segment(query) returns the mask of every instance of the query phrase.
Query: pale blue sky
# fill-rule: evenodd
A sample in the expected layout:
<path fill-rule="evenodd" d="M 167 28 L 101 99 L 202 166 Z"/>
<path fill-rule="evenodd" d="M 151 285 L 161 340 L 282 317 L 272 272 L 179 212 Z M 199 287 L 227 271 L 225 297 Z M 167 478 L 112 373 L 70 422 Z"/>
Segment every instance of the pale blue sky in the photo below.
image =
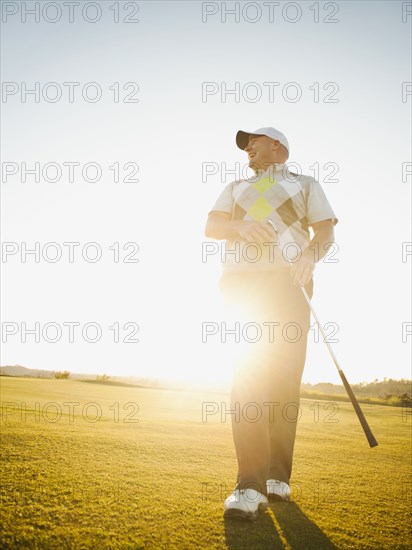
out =
<path fill-rule="evenodd" d="M 258 23 L 222 21 L 219 13 L 202 23 L 202 2 L 139 2 L 138 24 L 113 23 L 112 2 L 101 2 L 102 20 L 92 25 L 79 18 L 70 24 L 65 16 L 58 23 L 22 23 L 20 11 L 2 25 L 2 81 L 32 84 L 36 82 L 65 82 L 98 82 L 104 92 L 100 103 L 86 103 L 77 92 L 74 104 L 65 97 L 56 103 L 20 101 L 18 93 L 2 104 L 2 161 L 28 164 L 71 161 L 101 163 L 104 174 L 100 182 L 20 182 L 17 175 L 2 183 L 2 240 L 18 242 L 98 241 L 106 252 L 102 262 L 21 263 L 14 257 L 3 263 L 2 321 L 39 323 L 72 321 L 101 323 L 105 335 L 100 343 L 21 343 L 17 334 L 3 347 L 2 364 L 21 364 L 28 367 L 117 374 L 213 378 L 228 377 L 230 369 L 224 364 L 233 351 L 201 342 L 201 322 L 222 319 L 218 289 L 219 261 L 202 263 L 201 252 L 206 215 L 224 185 L 219 174 L 202 183 L 202 162 L 213 162 L 231 167 L 245 159 L 234 143 L 235 131 L 272 125 L 286 133 L 291 146 L 290 161 L 299 163 L 306 174 L 315 162 L 339 164 L 338 183 L 321 183 L 338 217 L 336 235 L 339 263 L 317 266 L 314 303 L 321 320 L 339 324 L 339 342 L 334 349 L 349 379 L 355 382 L 386 377 L 410 377 L 410 343 L 402 343 L 402 323 L 411 322 L 409 281 L 411 260 L 402 264 L 402 241 L 410 241 L 410 182 L 402 183 L 402 163 L 410 161 L 410 120 L 412 97 L 402 103 L 402 82 L 410 81 L 410 23 L 402 23 L 402 2 L 337 2 L 339 24 L 313 23 L 312 2 L 301 2 L 302 19 L 294 24 L 281 19 L 282 1 L 271 24 L 266 11 Z M 264 93 L 258 103 L 236 102 L 229 96 L 224 104 L 218 94 L 202 102 L 202 82 L 226 83 L 228 87 L 256 82 Z M 310 343 L 304 381 L 338 381 L 337 375 L 322 343 Z M 113 243 L 137 242 L 140 247 L 139 264 L 114 264 L 107 248 Z M 113 344 L 109 325 L 134 321 L 140 325 L 139 344 Z M 115 162 L 137 162 L 139 183 L 114 183 L 109 168 Z M 138 103 L 114 103 L 110 87 L 114 82 L 139 84 Z M 339 86 L 338 103 L 313 102 L 312 84 L 333 82 Z M 284 100 L 279 90 L 289 82 L 299 83 L 303 98 L 295 104 Z M 270 104 L 264 82 L 281 82 Z"/>

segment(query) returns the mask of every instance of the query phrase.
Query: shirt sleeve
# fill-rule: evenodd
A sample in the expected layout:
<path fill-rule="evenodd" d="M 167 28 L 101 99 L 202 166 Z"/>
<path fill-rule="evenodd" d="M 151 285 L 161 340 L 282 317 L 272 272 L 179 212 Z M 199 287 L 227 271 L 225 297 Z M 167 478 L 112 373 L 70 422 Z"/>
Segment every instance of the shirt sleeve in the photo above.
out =
<path fill-rule="evenodd" d="M 309 225 L 330 219 L 332 220 L 335 226 L 338 220 L 319 182 L 313 179 L 308 187 L 307 204 L 307 215 L 306 215 Z"/>
<path fill-rule="evenodd" d="M 211 209 L 208 213 L 215 211 L 225 212 L 231 214 L 233 209 L 234 202 L 233 191 L 233 183 L 229 183 L 223 190 L 219 196 Z"/>

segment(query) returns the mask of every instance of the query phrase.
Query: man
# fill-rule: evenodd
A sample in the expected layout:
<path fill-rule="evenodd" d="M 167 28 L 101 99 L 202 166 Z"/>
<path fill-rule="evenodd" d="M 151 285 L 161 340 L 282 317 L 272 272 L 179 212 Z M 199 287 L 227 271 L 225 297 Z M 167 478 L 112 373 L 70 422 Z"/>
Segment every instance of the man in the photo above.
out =
<path fill-rule="evenodd" d="M 300 396 L 300 386 L 306 355 L 307 334 L 310 326 L 310 309 L 299 287 L 303 285 L 311 298 L 313 293 L 313 273 L 315 265 L 325 254 L 334 240 L 333 228 L 337 219 L 319 183 L 311 177 L 293 174 L 285 164 L 289 156 L 289 144 L 285 135 L 271 126 L 251 132 L 239 131 L 236 136 L 237 146 L 248 154 L 249 166 L 255 173 L 255 177 L 230 183 L 219 196 L 208 217 L 205 233 L 208 238 L 226 240 L 226 250 L 220 287 L 228 303 L 242 309 L 243 318 L 258 325 L 263 336 L 251 345 L 252 350 L 235 369 L 231 397 L 232 430 L 238 464 L 237 484 L 234 491 L 224 502 L 224 515 L 253 519 L 268 508 L 268 500 L 288 500 L 290 496 L 290 480 Z M 315 235 L 310 239 L 309 226 Z"/>

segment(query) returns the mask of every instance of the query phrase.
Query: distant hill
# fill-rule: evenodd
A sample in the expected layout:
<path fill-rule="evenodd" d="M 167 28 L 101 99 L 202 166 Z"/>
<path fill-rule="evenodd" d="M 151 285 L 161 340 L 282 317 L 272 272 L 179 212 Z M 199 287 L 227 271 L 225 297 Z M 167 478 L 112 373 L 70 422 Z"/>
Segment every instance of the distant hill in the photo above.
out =
<path fill-rule="evenodd" d="M 23 377 L 25 376 L 43 378 L 54 378 L 55 371 L 44 370 L 27 368 L 19 365 L 15 365 L 13 366 L 6 366 L 0 367 L 0 375 L 12 376 Z"/>
<path fill-rule="evenodd" d="M 102 376 L 90 373 L 78 373 L 70 372 L 70 379 L 88 382 L 110 385 L 123 385 L 139 387 L 166 389 L 192 389 L 189 384 L 182 382 L 178 382 L 171 380 L 159 380 L 154 378 L 122 376 L 108 376 L 107 379 L 102 379 Z M 0 376 L 28 377 L 37 378 L 54 379 L 58 371 L 54 371 L 38 369 L 32 369 L 18 365 L 8 366 L 0 366 Z"/>
<path fill-rule="evenodd" d="M 398 379 L 385 378 L 381 381 L 376 380 L 373 382 L 365 382 L 358 384 L 350 384 L 356 396 L 374 397 L 372 396 L 380 397 L 403 396 L 411 398 L 412 394 L 412 381 L 405 379 Z M 342 385 L 327 383 L 318 383 L 313 385 L 308 383 L 302 383 L 301 390 L 308 393 L 311 392 L 317 392 L 332 395 L 346 395 L 346 391 Z"/>
<path fill-rule="evenodd" d="M 377 403 L 389 405 L 412 406 L 412 381 L 405 379 L 400 380 L 384 378 L 382 381 L 366 382 L 350 385 L 359 401 L 365 403 Z M 128 385 L 138 387 L 177 390 L 185 390 L 206 389 L 204 384 L 194 384 L 170 380 L 141 377 L 96 375 L 97 374 L 70 373 L 70 379 L 94 383 L 116 386 Z M 349 400 L 343 385 L 322 382 L 315 384 L 301 383 L 301 397 L 316 399 Z M 58 371 L 53 371 L 27 368 L 20 365 L 0 367 L 0 376 L 28 377 L 53 379 Z M 230 391 L 229 383 L 222 385 L 211 385 L 211 389 L 226 393 Z"/>
<path fill-rule="evenodd" d="M 18 365 L 14 365 L 12 366 L 9 365 L 0 367 L 0 376 L 30 377 L 39 378 L 54 378 L 57 371 L 53 371 L 40 369 L 32 369 Z M 80 379 L 95 378 L 96 375 L 90 374 L 81 374 L 71 373 L 70 376 L 71 379 Z"/>
<path fill-rule="evenodd" d="M 412 381 L 405 379 L 396 380 L 385 378 L 381 381 L 376 380 L 370 383 L 350 384 L 357 399 L 361 403 L 378 404 L 407 407 L 412 407 Z M 305 383 L 301 387 L 301 397 L 316 399 L 328 399 L 332 401 L 347 401 L 348 397 L 343 386 L 327 383 L 319 383 L 314 385 Z"/>

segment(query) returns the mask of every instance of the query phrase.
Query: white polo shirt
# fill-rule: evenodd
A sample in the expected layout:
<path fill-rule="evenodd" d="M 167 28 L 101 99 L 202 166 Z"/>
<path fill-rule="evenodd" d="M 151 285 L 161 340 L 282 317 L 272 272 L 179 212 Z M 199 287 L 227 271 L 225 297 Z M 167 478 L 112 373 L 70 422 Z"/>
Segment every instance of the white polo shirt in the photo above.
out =
<path fill-rule="evenodd" d="M 234 181 L 226 186 L 216 201 L 210 212 L 217 211 L 229 213 L 232 220 L 272 221 L 278 230 L 279 240 L 266 243 L 251 243 L 239 238 L 235 240 L 227 240 L 225 249 L 222 253 L 222 265 L 224 271 L 286 270 L 290 268 L 288 260 L 296 261 L 310 242 L 309 226 L 324 220 L 331 219 L 335 225 L 338 221 L 319 182 L 309 176 L 291 173 L 286 164 L 273 164 L 266 172 L 260 171 L 255 177 Z"/>

